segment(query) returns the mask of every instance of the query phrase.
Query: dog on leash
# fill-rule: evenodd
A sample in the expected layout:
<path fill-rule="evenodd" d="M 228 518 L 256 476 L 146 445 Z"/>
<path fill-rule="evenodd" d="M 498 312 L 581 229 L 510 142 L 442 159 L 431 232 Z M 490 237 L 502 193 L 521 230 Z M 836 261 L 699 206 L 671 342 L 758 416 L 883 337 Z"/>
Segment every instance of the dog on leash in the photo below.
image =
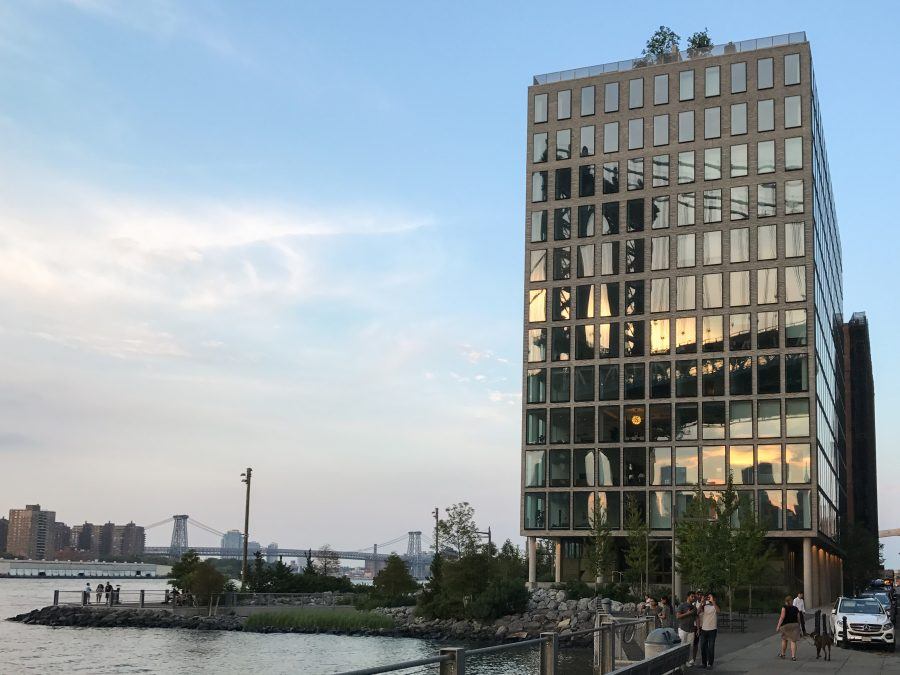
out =
<path fill-rule="evenodd" d="M 831 661 L 831 649 L 833 645 L 833 637 L 827 633 L 822 634 L 814 632 L 809 634 L 810 639 L 811 638 L 816 649 L 816 657 L 817 661 L 823 653 L 826 661 Z"/>

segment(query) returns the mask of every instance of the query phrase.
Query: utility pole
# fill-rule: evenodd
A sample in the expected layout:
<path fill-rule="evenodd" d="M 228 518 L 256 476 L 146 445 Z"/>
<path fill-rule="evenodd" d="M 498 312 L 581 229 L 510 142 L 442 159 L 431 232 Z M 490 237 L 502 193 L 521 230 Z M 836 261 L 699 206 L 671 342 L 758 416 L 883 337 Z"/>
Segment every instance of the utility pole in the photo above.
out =
<path fill-rule="evenodd" d="M 435 519 L 435 555 L 439 554 L 440 550 L 439 545 L 439 508 L 435 507 L 433 511 L 433 515 Z"/>
<path fill-rule="evenodd" d="M 244 529 L 243 554 L 241 580 L 241 591 L 245 590 L 247 581 L 248 565 L 248 548 L 249 526 L 250 490 L 251 484 L 252 470 L 249 466 L 244 473 L 241 474 L 242 478 L 242 482 L 246 484 L 245 518 Z"/>

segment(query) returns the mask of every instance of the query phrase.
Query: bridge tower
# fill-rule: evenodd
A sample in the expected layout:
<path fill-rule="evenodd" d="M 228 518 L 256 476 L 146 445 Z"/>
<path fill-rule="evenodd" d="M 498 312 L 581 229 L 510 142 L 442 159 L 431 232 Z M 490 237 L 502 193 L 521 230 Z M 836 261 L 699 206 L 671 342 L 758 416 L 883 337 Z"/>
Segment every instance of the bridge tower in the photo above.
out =
<path fill-rule="evenodd" d="M 180 556 L 188 550 L 188 534 L 187 527 L 188 515 L 173 515 L 173 529 L 170 547 L 170 554 L 174 556 Z"/>
<path fill-rule="evenodd" d="M 410 531 L 408 534 L 408 539 L 407 558 L 411 574 L 418 579 L 425 578 L 422 561 L 421 535 L 422 531 Z"/>

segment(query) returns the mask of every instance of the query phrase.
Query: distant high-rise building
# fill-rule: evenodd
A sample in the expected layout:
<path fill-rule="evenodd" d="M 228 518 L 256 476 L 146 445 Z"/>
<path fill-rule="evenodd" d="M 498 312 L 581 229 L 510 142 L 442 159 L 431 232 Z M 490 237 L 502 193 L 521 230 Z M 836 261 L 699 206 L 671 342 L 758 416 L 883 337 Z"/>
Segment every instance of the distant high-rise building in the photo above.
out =
<path fill-rule="evenodd" d="M 7 549 L 7 540 L 8 536 L 9 522 L 6 517 L 0 517 L 0 553 L 5 553 Z"/>
<path fill-rule="evenodd" d="M 136 525 L 132 521 L 126 525 L 114 525 L 113 532 L 112 555 L 128 558 L 132 558 L 143 554 L 145 543 L 145 535 L 144 528 Z"/>
<path fill-rule="evenodd" d="M 53 557 L 60 551 L 71 548 L 72 533 L 72 529 L 63 522 L 55 522 L 53 527 L 52 546 Z"/>
<path fill-rule="evenodd" d="M 48 559 L 52 558 L 54 553 L 53 544 L 55 517 L 55 512 L 42 510 L 39 504 L 27 506 L 23 509 L 11 509 L 9 513 L 9 531 L 7 541 L 7 550 L 11 554 L 37 560 Z"/>
<path fill-rule="evenodd" d="M 72 535 L 73 547 L 79 551 L 88 552 L 98 557 L 120 557 L 133 558 L 143 554 L 145 543 L 145 532 L 143 527 L 136 525 L 132 522 L 125 525 L 117 525 L 111 522 L 100 525 L 86 522 L 82 525 L 74 526 Z"/>
<path fill-rule="evenodd" d="M 99 554 L 99 537 L 95 532 L 95 526 L 91 523 L 86 523 L 74 526 L 72 534 L 72 546 L 75 550 L 97 554 Z"/>
<path fill-rule="evenodd" d="M 227 531 L 223 536 L 221 540 L 221 548 L 228 550 L 242 551 L 244 538 L 242 532 L 238 530 L 233 529 Z"/>

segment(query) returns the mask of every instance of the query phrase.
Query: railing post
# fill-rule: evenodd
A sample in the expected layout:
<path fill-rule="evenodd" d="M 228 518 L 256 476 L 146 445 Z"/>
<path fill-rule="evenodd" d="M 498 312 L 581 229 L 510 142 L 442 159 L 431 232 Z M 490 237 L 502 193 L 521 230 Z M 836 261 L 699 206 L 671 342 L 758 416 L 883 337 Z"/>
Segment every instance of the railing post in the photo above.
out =
<path fill-rule="evenodd" d="M 592 661 L 593 671 L 596 674 L 601 672 L 601 618 L 599 606 L 598 607 L 595 616 L 594 622 L 593 645 L 593 657 Z"/>
<path fill-rule="evenodd" d="M 465 675 L 465 654 L 466 650 L 463 648 L 441 648 L 439 652 L 440 656 L 447 655 L 451 657 L 449 660 L 440 662 L 439 675 Z"/>
<path fill-rule="evenodd" d="M 558 633 L 554 632 L 544 632 L 539 635 L 545 641 L 541 644 L 540 675 L 556 675 L 557 669 Z"/>
<path fill-rule="evenodd" d="M 145 592 L 144 590 L 140 590 L 140 607 L 143 608 L 145 607 Z"/>
<path fill-rule="evenodd" d="M 602 639 L 601 660 L 600 672 L 603 674 L 609 673 L 615 669 L 615 625 L 611 618 L 607 616 L 603 622 L 604 626 L 601 632 Z"/>
<path fill-rule="evenodd" d="M 59 605 L 59 590 L 54 590 L 53 603 L 54 607 Z"/>

